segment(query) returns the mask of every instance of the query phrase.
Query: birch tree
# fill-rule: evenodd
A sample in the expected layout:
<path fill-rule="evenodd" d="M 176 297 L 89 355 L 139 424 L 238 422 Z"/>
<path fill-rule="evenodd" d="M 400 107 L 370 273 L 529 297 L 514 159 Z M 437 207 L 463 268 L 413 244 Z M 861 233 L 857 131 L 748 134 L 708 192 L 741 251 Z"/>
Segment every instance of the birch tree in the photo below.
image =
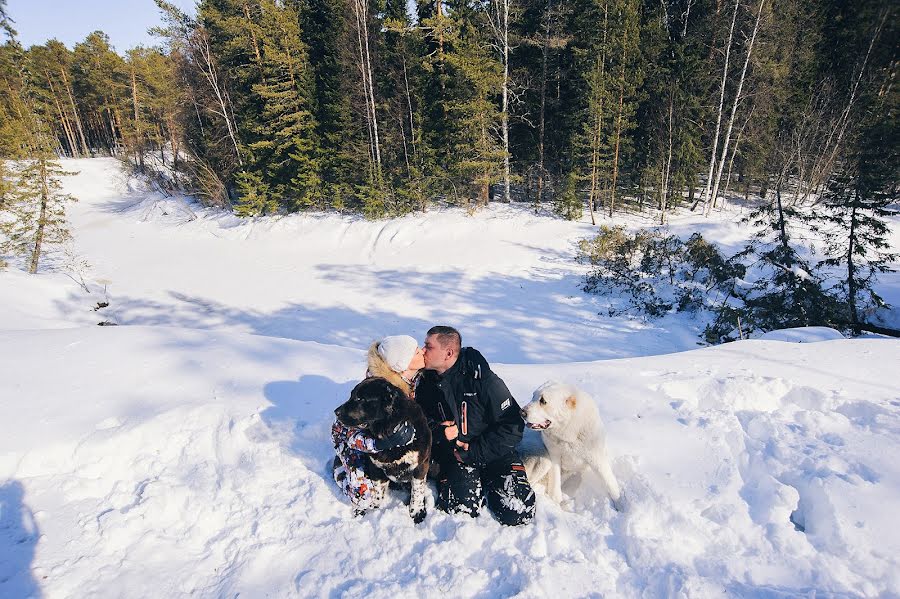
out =
<path fill-rule="evenodd" d="M 737 89 L 734 95 L 728 124 L 722 144 L 722 148 L 715 179 L 706 207 L 705 214 L 708 215 L 715 204 L 722 175 L 725 165 L 736 113 L 742 98 L 742 92 L 753 50 L 762 18 L 765 0 L 760 0 L 755 21 L 752 32 L 747 44 L 745 59 L 738 82 Z"/>
<path fill-rule="evenodd" d="M 712 140 L 712 149 L 710 155 L 709 166 L 704 190 L 692 208 L 695 209 L 697 204 L 708 200 L 709 195 L 711 191 L 714 172 L 716 161 L 718 154 L 718 146 L 724 105 L 726 84 L 728 79 L 730 56 L 736 21 L 740 4 L 740 0 L 735 0 L 732 18 L 727 40 L 725 44 L 725 53 L 721 79 L 716 124 Z"/>

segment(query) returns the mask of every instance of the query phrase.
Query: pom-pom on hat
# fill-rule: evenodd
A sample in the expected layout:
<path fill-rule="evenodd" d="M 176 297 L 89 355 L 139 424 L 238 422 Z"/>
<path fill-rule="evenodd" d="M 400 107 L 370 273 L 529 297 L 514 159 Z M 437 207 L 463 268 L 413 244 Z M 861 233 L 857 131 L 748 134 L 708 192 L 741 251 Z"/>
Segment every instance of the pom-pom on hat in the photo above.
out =
<path fill-rule="evenodd" d="M 383 338 L 377 348 L 377 352 L 389 367 L 397 373 L 401 373 L 408 368 L 418 348 L 418 343 L 413 337 L 406 335 L 395 335 Z"/>

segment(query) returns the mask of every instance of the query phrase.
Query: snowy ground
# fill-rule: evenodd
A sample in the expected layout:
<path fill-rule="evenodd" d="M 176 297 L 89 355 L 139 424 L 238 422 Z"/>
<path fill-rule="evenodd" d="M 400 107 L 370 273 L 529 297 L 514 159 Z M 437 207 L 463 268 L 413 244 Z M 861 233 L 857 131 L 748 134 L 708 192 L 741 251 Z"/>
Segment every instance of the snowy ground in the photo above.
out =
<path fill-rule="evenodd" d="M 64 274 L 0 274 L 0 597 L 283 597 L 424 597 L 439 593 L 456 597 L 900 597 L 900 530 L 893 527 L 900 490 L 900 386 L 893 375 L 900 360 L 900 342 L 886 339 L 828 340 L 828 331 L 793 333 L 694 351 L 699 324 L 682 315 L 651 322 L 597 316 L 605 301 L 579 291 L 583 268 L 572 261 L 575 243 L 592 228 L 500 207 L 472 216 L 447 209 L 385 223 L 318 215 L 246 222 L 148 194 L 119 174 L 113 162 L 101 159 L 69 163 L 79 174 L 65 184 L 82 201 L 72 209 L 76 259 L 89 263 Z M 625 489 L 628 506 L 619 514 L 595 494 L 597 481 L 588 477 L 563 489 L 575 498 L 562 509 L 539 497 L 536 523 L 519 529 L 502 528 L 487 514 L 474 521 L 431 510 L 424 524 L 414 527 L 397 493 L 383 511 L 354 520 L 328 474 L 330 413 L 360 378 L 367 342 L 386 333 L 410 333 L 420 338 L 436 322 L 459 325 L 467 343 L 480 347 L 523 404 L 536 386 L 550 377 L 573 382 L 594 395 L 606 420 L 614 469 Z M 710 218 L 678 216 L 671 228 L 679 234 L 701 229 L 706 236 L 736 250 L 747 236 L 734 211 Z M 881 289 L 888 300 L 900 303 L 900 279 L 892 276 Z M 132 326 L 96 327 L 101 319 Z"/>

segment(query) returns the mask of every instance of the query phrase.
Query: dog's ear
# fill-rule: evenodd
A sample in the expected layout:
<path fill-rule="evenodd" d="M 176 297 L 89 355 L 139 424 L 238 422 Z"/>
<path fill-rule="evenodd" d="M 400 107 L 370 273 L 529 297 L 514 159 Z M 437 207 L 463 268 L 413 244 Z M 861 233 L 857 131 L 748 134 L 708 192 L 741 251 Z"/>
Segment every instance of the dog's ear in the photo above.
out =
<path fill-rule="evenodd" d="M 566 402 L 567 407 L 571 409 L 575 409 L 577 405 L 577 400 L 575 395 L 572 395 L 567 398 L 565 404 Z"/>

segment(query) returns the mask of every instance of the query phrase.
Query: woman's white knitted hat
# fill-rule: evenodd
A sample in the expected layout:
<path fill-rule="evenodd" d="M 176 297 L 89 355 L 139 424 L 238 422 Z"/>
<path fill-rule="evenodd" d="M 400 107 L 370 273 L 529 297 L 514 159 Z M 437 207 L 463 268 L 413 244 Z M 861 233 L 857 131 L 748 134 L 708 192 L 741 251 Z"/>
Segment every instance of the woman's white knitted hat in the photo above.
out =
<path fill-rule="evenodd" d="M 418 343 L 413 337 L 406 335 L 395 335 L 383 338 L 376 349 L 378 353 L 389 367 L 397 373 L 401 373 L 408 368 L 418 348 Z"/>

